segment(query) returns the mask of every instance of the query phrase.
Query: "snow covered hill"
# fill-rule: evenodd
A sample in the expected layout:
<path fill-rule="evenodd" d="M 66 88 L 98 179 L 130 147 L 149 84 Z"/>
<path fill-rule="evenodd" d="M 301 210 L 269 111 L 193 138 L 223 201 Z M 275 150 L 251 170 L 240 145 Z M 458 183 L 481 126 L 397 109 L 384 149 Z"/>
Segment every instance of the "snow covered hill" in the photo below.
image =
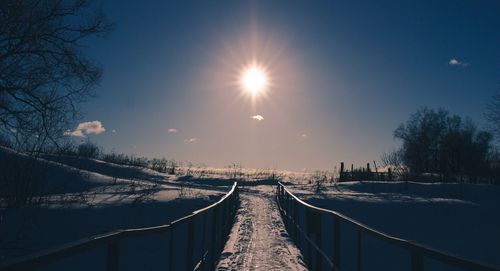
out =
<path fill-rule="evenodd" d="M 430 184 L 394 182 L 348 182 L 335 185 L 327 185 L 320 193 L 316 193 L 311 185 L 302 185 L 288 186 L 297 195 L 313 205 L 336 211 L 355 219 L 369 226 L 394 236 L 414 241 L 464 257 L 494 266 L 500 267 L 500 215 L 500 187 L 491 185 L 456 184 L 442 183 Z"/>
<path fill-rule="evenodd" d="M 176 176 L 158 173 L 144 168 L 118 165 L 92 159 L 45 155 L 36 160 L 6 148 L 0 148 L 0 160 L 20 162 L 29 161 L 35 182 L 42 190 L 37 190 L 41 195 L 34 206 L 16 208 L 0 207 L 0 261 L 34 252 L 89 236 L 119 229 L 161 225 L 186 215 L 197 209 L 204 207 L 217 200 L 230 189 L 231 182 L 220 182 L 216 185 L 202 185 L 188 179 L 180 179 Z M 10 163 L 10 167 L 3 165 L 1 178 L 4 182 L 15 181 L 24 176 L 14 167 L 17 163 Z"/>

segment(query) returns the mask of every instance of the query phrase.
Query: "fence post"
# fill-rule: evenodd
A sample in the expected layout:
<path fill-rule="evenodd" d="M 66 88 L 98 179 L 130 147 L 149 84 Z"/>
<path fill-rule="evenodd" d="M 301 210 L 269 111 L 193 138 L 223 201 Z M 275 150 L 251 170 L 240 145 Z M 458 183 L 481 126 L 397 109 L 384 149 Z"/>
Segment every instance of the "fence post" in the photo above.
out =
<path fill-rule="evenodd" d="M 337 268 L 338 269 L 340 269 L 341 258 L 340 257 L 340 246 L 341 242 L 340 237 L 340 226 L 339 219 L 336 217 L 334 217 L 333 225 L 334 231 L 334 249 L 333 262 Z"/>
<path fill-rule="evenodd" d="M 277 194 L 278 200 L 281 206 L 282 202 L 282 195 L 281 191 L 282 187 L 279 183 L 277 189 Z"/>
<path fill-rule="evenodd" d="M 174 230 L 174 226 L 170 226 L 170 232 L 169 249 L 169 253 L 168 251 L 169 257 L 169 266 L 168 270 L 171 271 L 173 267 L 173 246 Z"/>
<path fill-rule="evenodd" d="M 298 224 L 298 210 L 299 202 L 295 200 L 294 199 L 293 214 L 293 223 L 294 225 L 293 230 L 293 234 L 294 240 L 297 240 L 297 234 L 298 228 L 297 230 Z"/>
<path fill-rule="evenodd" d="M 107 266 L 106 270 L 109 271 L 118 271 L 119 269 L 119 239 L 108 244 L 107 253 L 107 259 L 106 266 Z"/>
<path fill-rule="evenodd" d="M 201 231 L 202 231 L 201 242 L 201 258 L 202 256 L 201 262 L 203 269 L 205 269 L 206 261 L 206 257 L 204 257 L 209 255 L 205 255 L 206 247 L 206 240 L 207 222 L 207 212 L 205 212 L 201 215 L 203 215 L 203 225 Z"/>
<path fill-rule="evenodd" d="M 194 241 L 194 234 L 195 218 L 191 216 L 191 220 L 190 218 L 188 224 L 187 237 L 187 241 L 186 262 L 186 269 L 187 271 L 191 271 L 193 268 L 193 261 Z"/>
<path fill-rule="evenodd" d="M 217 251 L 220 252 L 223 250 L 223 238 L 225 226 L 225 205 L 223 201 L 219 206 L 220 210 L 219 212 L 220 222 L 220 226 L 218 234 L 218 242 Z"/>
<path fill-rule="evenodd" d="M 212 253 L 211 258 L 211 264 L 213 268 L 213 266 L 217 260 L 216 257 L 217 254 L 216 249 L 218 252 L 218 234 L 219 236 L 217 219 L 218 217 L 217 212 L 219 208 L 219 206 L 215 206 L 213 209 L 212 214 L 213 214 L 212 229 L 212 236 L 213 236 L 211 244 L 212 247 L 211 248 Z"/>
<path fill-rule="evenodd" d="M 423 271 L 423 259 L 422 254 L 416 251 L 415 249 L 411 248 L 410 252 L 411 254 L 411 271 Z"/>
<path fill-rule="evenodd" d="M 290 222 L 290 195 L 287 193 L 285 196 L 285 208 L 286 216 L 284 221 L 286 228 L 289 228 Z"/>
<path fill-rule="evenodd" d="M 339 181 L 342 181 L 344 178 L 344 162 L 342 162 L 341 161 L 340 166 Z"/>
<path fill-rule="evenodd" d="M 231 206 L 229 206 L 230 202 L 226 200 L 222 203 L 224 208 L 224 217 L 223 221 L 224 225 L 223 230 L 221 237 L 221 250 L 223 250 L 224 244 L 225 246 L 224 241 L 225 237 L 227 236 L 230 230 L 229 223 L 230 215 L 229 211 Z"/>
<path fill-rule="evenodd" d="M 305 222 L 306 233 L 305 233 L 307 238 L 305 238 L 304 238 L 307 244 L 307 260 L 308 264 L 312 267 L 313 263 L 312 258 L 312 248 L 311 243 L 306 239 L 308 238 L 311 239 L 310 234 L 312 230 L 311 224 L 314 222 L 311 219 L 311 213 L 309 209 L 310 208 L 305 208 Z"/>
<path fill-rule="evenodd" d="M 357 234 L 357 240 L 358 248 L 357 252 L 358 264 L 358 271 L 361 271 L 362 269 L 362 263 L 361 259 L 362 255 L 362 240 L 361 231 L 362 230 L 358 229 Z"/>
<path fill-rule="evenodd" d="M 316 235 L 316 244 L 322 251 L 322 217 L 321 213 L 316 213 L 315 216 L 316 223 L 315 227 Z M 316 258 L 317 264 L 317 270 L 322 270 L 322 255 L 321 255 L 318 250 L 316 253 L 317 260 Z"/>

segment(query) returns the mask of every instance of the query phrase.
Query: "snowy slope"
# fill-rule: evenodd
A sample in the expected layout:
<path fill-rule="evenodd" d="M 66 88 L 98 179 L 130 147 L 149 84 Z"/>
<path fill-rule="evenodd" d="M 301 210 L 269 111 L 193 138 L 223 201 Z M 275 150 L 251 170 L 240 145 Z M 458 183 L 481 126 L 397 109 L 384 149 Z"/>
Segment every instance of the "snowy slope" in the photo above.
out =
<path fill-rule="evenodd" d="M 226 181 L 218 186 L 201 185 L 190 179 L 180 180 L 175 176 L 157 173 L 150 170 L 107 163 L 97 160 L 66 157 L 59 157 L 50 161 L 51 157 L 46 156 L 36 161 L 36 168 L 45 174 L 38 180 L 48 184 L 50 193 L 46 193 L 40 205 L 28 208 L 0 209 L 0 261 L 37 251 L 93 235 L 120 229 L 161 225 L 184 216 L 217 200 L 228 191 L 231 183 Z M 24 156 L 7 149 L 0 149 L 0 155 L 5 155 L 9 158 L 28 159 Z"/>
<path fill-rule="evenodd" d="M 488 185 L 454 184 L 389 183 L 379 182 L 350 182 L 327 186 L 321 193 L 315 193 L 313 188 L 309 185 L 289 186 L 295 194 L 314 205 L 337 211 L 372 227 L 395 236 L 414 241 L 467 258 L 495 266 L 500 267 L 500 215 L 500 187 Z"/>

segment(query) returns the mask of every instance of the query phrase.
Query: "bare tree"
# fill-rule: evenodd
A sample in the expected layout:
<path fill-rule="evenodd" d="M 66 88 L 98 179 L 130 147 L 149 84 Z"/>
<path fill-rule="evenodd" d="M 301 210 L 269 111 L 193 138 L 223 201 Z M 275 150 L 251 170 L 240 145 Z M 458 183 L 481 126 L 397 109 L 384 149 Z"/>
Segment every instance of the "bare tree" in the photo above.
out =
<path fill-rule="evenodd" d="M 479 176 L 489 170 L 490 164 L 491 141 L 492 137 L 489 132 L 479 130 L 473 122 L 467 118 L 463 119 L 459 116 L 451 114 L 447 111 L 442 109 L 437 110 L 422 108 L 410 116 L 409 120 L 399 126 L 394 133 L 395 138 L 401 140 L 402 144 L 399 155 L 411 175 L 420 177 L 424 173 L 437 174 L 442 182 L 451 178 L 467 179 L 474 182 Z M 400 161 L 398 156 L 386 156 L 385 161 Z"/>
<path fill-rule="evenodd" d="M 492 130 L 499 141 L 500 139 L 500 90 L 499 90 L 492 96 L 492 100 L 490 102 L 487 107 L 487 111 L 485 115 L 487 120 L 488 120 L 491 125 Z"/>
<path fill-rule="evenodd" d="M 403 179 L 408 180 L 409 170 L 408 168 L 405 164 L 403 160 L 403 151 L 401 150 L 397 150 L 392 152 L 384 153 L 381 158 L 382 164 L 382 165 L 388 169 L 389 172 L 389 168 L 391 173 L 395 175 L 393 176 L 388 176 L 390 180 L 391 179 Z"/>
<path fill-rule="evenodd" d="M 111 26 L 100 11 L 91 7 L 87 1 L 45 0 L 1 0 L 0 5 L 0 132 L 10 135 L 18 147 L 38 149 L 51 142 L 56 144 L 70 124 L 78 115 L 77 104 L 93 95 L 93 87 L 99 82 L 102 73 L 100 68 L 85 57 L 82 51 L 84 39 L 94 36 L 100 36 L 111 31 Z"/>

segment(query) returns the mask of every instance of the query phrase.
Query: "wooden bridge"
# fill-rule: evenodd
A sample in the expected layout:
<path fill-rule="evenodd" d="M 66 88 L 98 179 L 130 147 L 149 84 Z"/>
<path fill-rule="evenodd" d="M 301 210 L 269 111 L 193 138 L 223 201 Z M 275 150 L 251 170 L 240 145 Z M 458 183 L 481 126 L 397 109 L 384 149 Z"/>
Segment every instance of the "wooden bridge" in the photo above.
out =
<path fill-rule="evenodd" d="M 415 271 L 432 270 L 457 270 L 491 271 L 499 269 L 485 265 L 459 257 L 410 241 L 394 237 L 378 231 L 348 217 L 334 211 L 313 206 L 301 200 L 287 189 L 283 184 L 279 183 L 277 187 L 276 198 L 285 226 L 299 248 L 303 253 L 307 264 L 311 270 L 407 270 Z M 430 268 L 426 268 L 426 262 Z"/>
<path fill-rule="evenodd" d="M 450 268 L 465 270 L 491 271 L 500 269 L 492 267 L 449 254 L 414 242 L 394 237 L 375 230 L 337 212 L 313 206 L 293 195 L 283 184 L 277 183 L 275 197 L 277 206 L 287 232 L 302 254 L 305 262 L 311 270 L 404 270 L 418 271 L 429 270 L 446 270 Z M 205 208 L 196 211 L 187 216 L 165 225 L 145 228 L 120 230 L 105 234 L 91 237 L 0 264 L 0 271 L 15 270 L 50 270 L 52 266 L 62 261 L 68 261 L 69 266 L 74 266 L 70 258 L 100 248 L 105 255 L 102 268 L 108 271 L 118 271 L 128 266 L 121 266 L 124 258 L 129 256 L 121 251 L 123 242 L 133 238 L 149 236 L 166 236 L 164 244 L 166 255 L 161 259 L 163 264 L 162 270 L 214 270 L 228 238 L 240 204 L 238 184 L 235 182 L 228 193 L 217 202 Z"/>

